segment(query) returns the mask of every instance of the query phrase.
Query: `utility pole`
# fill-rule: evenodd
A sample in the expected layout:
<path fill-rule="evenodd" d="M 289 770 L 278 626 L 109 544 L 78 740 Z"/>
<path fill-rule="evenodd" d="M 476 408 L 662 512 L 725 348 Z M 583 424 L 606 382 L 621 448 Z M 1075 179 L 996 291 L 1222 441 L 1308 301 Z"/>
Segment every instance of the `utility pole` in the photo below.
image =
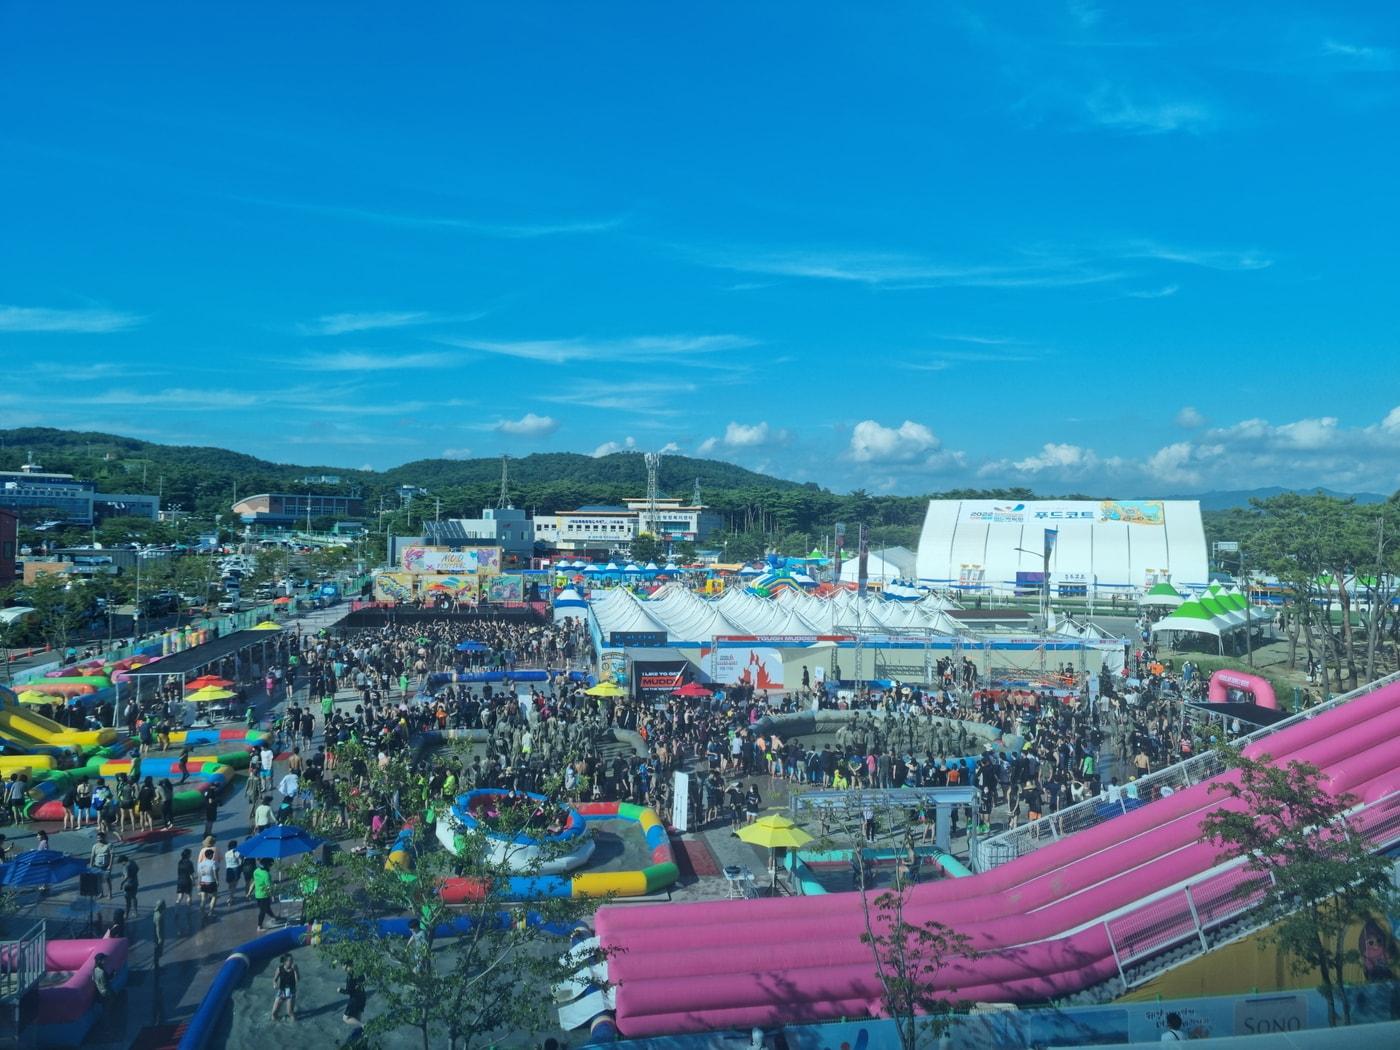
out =
<path fill-rule="evenodd" d="M 660 464 L 663 458 L 661 452 L 649 452 L 644 454 L 644 461 L 647 473 L 647 481 L 646 496 L 648 520 L 648 531 L 655 537 L 659 539 L 659 530 L 657 525 L 659 490 L 658 477 Z"/>
<path fill-rule="evenodd" d="M 1247 659 L 1249 666 L 1253 667 L 1252 635 L 1250 589 L 1248 577 L 1245 566 L 1245 551 L 1243 545 L 1240 545 L 1240 573 L 1243 584 L 1246 607 L 1245 611 L 1246 619 L 1246 637 Z"/>

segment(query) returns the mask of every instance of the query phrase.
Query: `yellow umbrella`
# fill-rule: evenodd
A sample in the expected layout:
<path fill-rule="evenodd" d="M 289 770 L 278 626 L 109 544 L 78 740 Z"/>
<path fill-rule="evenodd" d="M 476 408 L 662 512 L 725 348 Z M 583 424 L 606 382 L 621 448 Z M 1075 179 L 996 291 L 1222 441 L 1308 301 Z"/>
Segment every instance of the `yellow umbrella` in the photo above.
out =
<path fill-rule="evenodd" d="M 751 844 L 768 848 L 796 848 L 811 842 L 813 837 L 782 814 L 770 814 L 747 826 L 740 828 L 738 835 L 741 840 Z"/>
<path fill-rule="evenodd" d="M 198 703 L 203 703 L 234 698 L 237 694 L 229 690 L 216 687 L 205 687 L 187 695 L 186 699 L 191 702 Z"/>
<path fill-rule="evenodd" d="M 743 841 L 772 850 L 779 848 L 797 848 L 812 841 L 812 836 L 781 814 L 770 814 L 750 825 L 740 828 L 737 836 Z M 770 855 L 771 886 L 776 886 L 776 852 Z"/>
<path fill-rule="evenodd" d="M 587 695 L 598 697 L 619 697 L 626 696 L 626 690 L 615 683 L 611 682 L 602 682 L 585 691 Z"/>
<path fill-rule="evenodd" d="M 277 631 L 283 629 L 281 625 L 271 621 L 264 621 L 255 625 L 248 629 L 258 631 Z"/>
<path fill-rule="evenodd" d="M 27 690 L 19 693 L 17 698 L 20 703 L 37 705 L 52 702 L 55 698 L 48 694 L 32 690 Z"/>

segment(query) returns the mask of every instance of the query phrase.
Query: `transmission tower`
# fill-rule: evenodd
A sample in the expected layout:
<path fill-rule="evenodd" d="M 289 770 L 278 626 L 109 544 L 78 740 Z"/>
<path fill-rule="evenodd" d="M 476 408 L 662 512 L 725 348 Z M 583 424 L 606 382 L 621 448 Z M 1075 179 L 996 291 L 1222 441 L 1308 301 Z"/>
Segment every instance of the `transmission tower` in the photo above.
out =
<path fill-rule="evenodd" d="M 508 455 L 503 455 L 501 462 L 501 480 L 500 489 L 496 506 L 500 509 L 507 509 L 511 507 L 508 490 Z"/>
<path fill-rule="evenodd" d="M 658 515 L 659 485 L 658 481 L 659 467 L 663 457 L 661 452 L 648 452 L 644 456 L 647 473 L 647 486 L 646 495 L 649 523 L 649 531 L 655 537 L 659 538 L 657 522 Z"/>
<path fill-rule="evenodd" d="M 701 505 L 701 497 L 700 480 L 697 476 L 694 481 L 692 497 L 692 506 L 697 507 Z"/>

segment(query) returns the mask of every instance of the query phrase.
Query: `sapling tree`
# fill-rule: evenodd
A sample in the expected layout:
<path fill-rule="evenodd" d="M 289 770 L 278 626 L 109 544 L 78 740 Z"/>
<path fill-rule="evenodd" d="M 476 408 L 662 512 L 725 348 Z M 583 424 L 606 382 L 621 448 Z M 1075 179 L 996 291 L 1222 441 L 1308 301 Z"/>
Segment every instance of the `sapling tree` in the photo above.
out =
<path fill-rule="evenodd" d="M 939 987 L 941 973 L 955 960 L 968 961 L 977 957 L 969 937 L 936 920 L 915 921 L 908 915 L 918 871 L 918 854 L 908 826 L 895 849 L 897 856 L 892 886 L 883 890 L 874 886 L 870 866 L 865 863 L 864 852 L 868 848 L 867 825 L 886 815 L 892 819 L 908 819 L 902 811 L 880 806 L 859 792 L 851 792 L 841 806 L 823 809 L 821 848 L 842 845 L 851 851 L 857 891 L 860 897 L 863 920 L 860 942 L 869 948 L 880 988 L 884 1010 L 894 1024 L 902 1050 L 919 1050 L 937 1040 L 952 1024 L 951 1018 L 963 1006 L 953 988 Z"/>
<path fill-rule="evenodd" d="M 1221 750 L 1228 764 L 1238 769 L 1239 778 L 1213 783 L 1211 790 L 1237 803 L 1210 813 L 1202 823 L 1206 839 L 1223 847 L 1222 858 L 1241 858 L 1249 869 L 1258 874 L 1264 893 L 1262 906 L 1273 922 L 1264 936 L 1280 950 L 1297 976 L 1317 973 L 1330 1024 L 1351 1025 L 1353 997 L 1346 983 L 1345 970 L 1360 961 L 1353 930 L 1373 915 L 1387 915 L 1395 903 L 1390 860 L 1374 852 L 1364 821 L 1354 811 L 1360 800 L 1345 792 L 1331 793 L 1319 768 L 1306 762 L 1274 763 L 1268 755 L 1251 758 L 1230 747 Z"/>

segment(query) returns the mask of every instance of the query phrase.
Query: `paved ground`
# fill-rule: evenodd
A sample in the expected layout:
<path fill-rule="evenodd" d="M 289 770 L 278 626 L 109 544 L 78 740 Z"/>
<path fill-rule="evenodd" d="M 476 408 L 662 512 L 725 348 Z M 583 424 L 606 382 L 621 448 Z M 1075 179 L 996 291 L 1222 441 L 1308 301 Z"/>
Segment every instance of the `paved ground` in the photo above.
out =
<path fill-rule="evenodd" d="M 174 906 L 175 869 L 181 849 L 198 847 L 204 823 L 187 816 L 173 835 L 116 844 L 118 870 L 133 856 L 141 867 L 140 911 L 127 927 L 131 945 L 129 990 L 83 1045 L 101 1050 L 126 1050 L 144 1027 L 188 1018 L 202 998 L 215 971 L 233 948 L 255 936 L 256 905 L 239 897 L 235 906 L 229 907 L 223 894 L 217 916 L 208 923 L 200 921 L 197 904 L 192 910 Z M 90 927 L 100 935 L 119 901 L 97 900 L 95 909 L 97 925 L 89 927 L 92 904 L 77 897 L 75 881 L 41 900 L 31 893 L 18 900 L 19 912 L 4 921 L 7 936 L 21 933 L 40 917 L 48 921 L 50 938 L 86 936 Z M 12 853 L 33 848 L 38 829 L 48 830 L 53 848 L 74 855 L 87 856 L 95 839 L 93 829 L 63 832 L 51 823 L 4 827 Z M 240 786 L 229 792 L 214 830 L 220 843 L 247 837 L 246 811 Z M 167 902 L 167 943 L 160 966 L 154 965 L 151 910 L 160 898 Z M 291 621 L 288 626 L 312 632 L 339 621 L 350 609 L 344 604 Z M 259 693 L 255 702 L 264 710 L 267 698 Z M 114 881 L 120 897 L 120 877 Z"/>

